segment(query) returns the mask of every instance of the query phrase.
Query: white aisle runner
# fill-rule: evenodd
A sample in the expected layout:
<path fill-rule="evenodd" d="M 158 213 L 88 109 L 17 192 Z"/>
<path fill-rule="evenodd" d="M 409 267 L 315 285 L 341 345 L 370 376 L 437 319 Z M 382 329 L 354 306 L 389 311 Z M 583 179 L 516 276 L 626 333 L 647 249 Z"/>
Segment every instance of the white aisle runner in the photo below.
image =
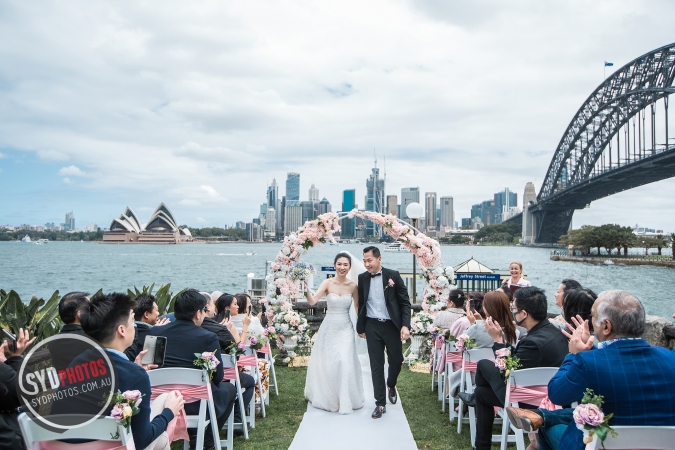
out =
<path fill-rule="evenodd" d="M 291 445 L 289 450 L 316 450 L 347 449 L 356 450 L 360 449 L 377 450 L 412 450 L 417 448 L 402 407 L 400 395 L 396 405 L 387 404 L 386 412 L 381 419 L 372 419 L 371 415 L 375 407 L 368 355 L 363 353 L 359 357 L 362 369 L 365 399 L 365 406 L 351 414 L 343 415 L 316 409 L 309 402 L 307 410 Z"/>

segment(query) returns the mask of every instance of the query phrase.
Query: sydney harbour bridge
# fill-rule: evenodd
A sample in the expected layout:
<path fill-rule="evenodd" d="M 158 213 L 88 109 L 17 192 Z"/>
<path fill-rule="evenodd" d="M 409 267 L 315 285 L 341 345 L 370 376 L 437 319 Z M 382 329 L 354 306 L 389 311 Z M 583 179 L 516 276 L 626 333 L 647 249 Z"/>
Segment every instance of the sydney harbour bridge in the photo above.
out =
<path fill-rule="evenodd" d="M 523 206 L 523 213 L 508 220 L 522 221 L 525 240 L 534 243 L 556 243 L 561 235 L 567 233 L 575 210 L 587 207 L 591 202 L 629 189 L 675 176 L 675 136 L 669 135 L 669 116 L 668 105 L 669 95 L 675 91 L 673 84 L 675 76 L 675 43 L 657 49 L 639 57 L 622 67 L 598 86 L 579 109 L 564 133 L 557 147 L 535 202 Z"/>

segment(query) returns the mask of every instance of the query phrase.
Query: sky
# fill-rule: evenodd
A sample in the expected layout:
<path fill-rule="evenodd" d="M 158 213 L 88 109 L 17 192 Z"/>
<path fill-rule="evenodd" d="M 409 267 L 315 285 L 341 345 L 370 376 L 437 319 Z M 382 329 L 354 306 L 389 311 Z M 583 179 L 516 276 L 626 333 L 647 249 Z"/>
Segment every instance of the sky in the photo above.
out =
<path fill-rule="evenodd" d="M 62 223 L 66 212 L 74 211 L 78 228 L 94 223 L 106 228 L 129 205 L 144 222 L 161 201 L 168 205 L 179 223 L 196 227 L 229 225 L 256 217 L 269 184 L 275 176 L 283 196 L 287 171 L 301 173 L 301 199 L 306 199 L 312 182 L 339 211 L 343 189 L 355 189 L 361 208 L 375 153 L 380 167 L 386 162 L 386 193 L 399 195 L 402 187 L 419 186 L 421 191 L 454 196 L 456 220 L 469 216 L 471 206 L 508 187 L 519 194 L 519 205 L 526 182 L 533 181 L 538 192 L 556 147 L 575 112 L 603 79 L 604 61 L 614 62 L 607 73 L 654 49 L 675 42 L 675 2 L 668 0 L 586 2 L 398 0 L 288 1 L 77 1 L 3 1 L 0 9 L 0 225 Z M 575 213 L 573 225 L 615 223 L 675 230 L 674 178 L 604 198 Z"/>

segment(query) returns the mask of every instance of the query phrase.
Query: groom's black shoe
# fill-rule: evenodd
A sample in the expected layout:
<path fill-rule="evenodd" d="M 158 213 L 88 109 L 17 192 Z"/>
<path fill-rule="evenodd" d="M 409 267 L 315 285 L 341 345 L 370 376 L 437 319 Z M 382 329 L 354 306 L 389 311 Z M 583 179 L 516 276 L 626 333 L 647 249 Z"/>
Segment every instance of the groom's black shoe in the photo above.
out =
<path fill-rule="evenodd" d="M 373 413 L 372 414 L 372 418 L 375 419 L 381 418 L 384 413 L 386 413 L 386 406 L 376 406 L 376 407 Z"/>
<path fill-rule="evenodd" d="M 397 392 L 395 387 L 388 387 L 388 398 L 391 404 L 396 404 L 397 402 Z"/>
<path fill-rule="evenodd" d="M 476 405 L 475 394 L 473 393 L 460 392 L 458 395 L 461 400 L 468 406 L 471 407 L 475 407 Z"/>

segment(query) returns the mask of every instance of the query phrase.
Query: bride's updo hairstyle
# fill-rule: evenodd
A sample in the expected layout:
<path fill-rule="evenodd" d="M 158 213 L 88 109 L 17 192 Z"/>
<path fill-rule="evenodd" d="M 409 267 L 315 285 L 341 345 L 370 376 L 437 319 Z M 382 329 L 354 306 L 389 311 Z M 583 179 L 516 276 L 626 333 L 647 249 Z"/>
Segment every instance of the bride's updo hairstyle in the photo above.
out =
<path fill-rule="evenodd" d="M 335 257 L 334 261 L 334 265 L 337 263 L 338 259 L 342 258 L 346 258 L 349 262 L 350 267 L 351 267 L 352 263 L 350 255 L 346 253 L 342 252 L 339 252 Z"/>

